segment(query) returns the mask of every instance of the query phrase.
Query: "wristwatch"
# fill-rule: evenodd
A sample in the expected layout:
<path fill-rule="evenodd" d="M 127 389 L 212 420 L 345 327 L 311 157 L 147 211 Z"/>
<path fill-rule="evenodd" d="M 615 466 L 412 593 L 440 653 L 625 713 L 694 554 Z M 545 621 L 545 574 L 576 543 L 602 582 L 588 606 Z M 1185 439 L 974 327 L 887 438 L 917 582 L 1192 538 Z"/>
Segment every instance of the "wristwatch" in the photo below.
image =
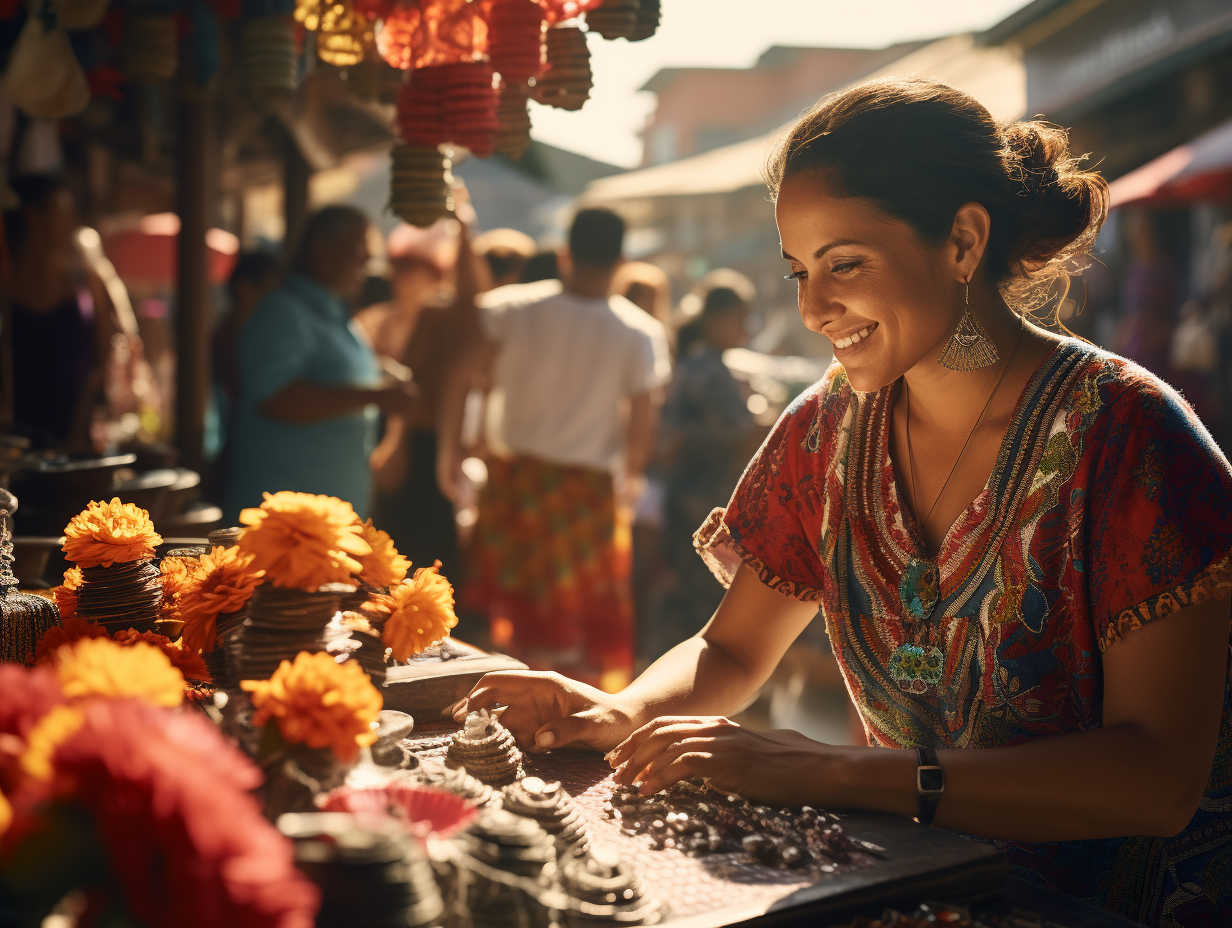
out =
<path fill-rule="evenodd" d="M 932 825 L 945 785 L 944 772 L 938 763 L 935 751 L 930 748 L 916 748 L 918 765 L 917 773 L 918 812 L 915 821 L 925 825 Z"/>

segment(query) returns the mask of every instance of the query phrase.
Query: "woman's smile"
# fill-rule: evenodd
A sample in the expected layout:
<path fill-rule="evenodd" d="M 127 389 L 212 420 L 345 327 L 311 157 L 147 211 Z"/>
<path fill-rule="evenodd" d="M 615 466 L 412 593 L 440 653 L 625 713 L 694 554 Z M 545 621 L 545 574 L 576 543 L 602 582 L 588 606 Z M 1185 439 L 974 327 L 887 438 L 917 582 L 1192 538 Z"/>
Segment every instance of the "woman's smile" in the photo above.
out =
<path fill-rule="evenodd" d="M 879 328 L 879 323 L 872 322 L 857 330 L 853 331 L 849 330 L 841 335 L 826 333 L 832 342 L 836 355 L 842 351 L 844 357 L 849 357 L 855 349 L 873 334 Z"/>

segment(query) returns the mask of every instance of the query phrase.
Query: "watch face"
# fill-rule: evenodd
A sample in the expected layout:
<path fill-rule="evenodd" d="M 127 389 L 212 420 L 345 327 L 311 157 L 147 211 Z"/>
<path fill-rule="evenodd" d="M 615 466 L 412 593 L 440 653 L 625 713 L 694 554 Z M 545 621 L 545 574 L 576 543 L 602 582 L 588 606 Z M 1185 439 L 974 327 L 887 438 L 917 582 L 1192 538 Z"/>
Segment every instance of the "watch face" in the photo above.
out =
<path fill-rule="evenodd" d="M 937 767 L 922 767 L 918 769 L 918 787 L 921 792 L 941 792 L 944 788 L 944 775 L 942 770 Z"/>

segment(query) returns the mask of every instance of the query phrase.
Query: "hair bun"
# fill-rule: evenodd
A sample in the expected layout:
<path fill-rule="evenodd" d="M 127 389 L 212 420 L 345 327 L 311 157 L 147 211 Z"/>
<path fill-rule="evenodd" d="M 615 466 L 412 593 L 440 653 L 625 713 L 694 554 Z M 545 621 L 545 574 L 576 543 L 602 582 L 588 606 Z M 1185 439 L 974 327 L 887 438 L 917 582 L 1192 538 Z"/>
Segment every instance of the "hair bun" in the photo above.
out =
<path fill-rule="evenodd" d="M 1013 195 L 1009 199 L 1012 211 L 1009 260 L 1011 267 L 1020 274 L 1028 275 L 1051 263 L 1058 264 L 1089 250 L 1108 211 L 1107 184 L 1100 175 L 1081 166 L 1086 156 L 1075 157 L 1069 152 L 1068 133 L 1062 128 L 1039 119 L 1005 125 L 1001 130 L 1007 179 Z"/>

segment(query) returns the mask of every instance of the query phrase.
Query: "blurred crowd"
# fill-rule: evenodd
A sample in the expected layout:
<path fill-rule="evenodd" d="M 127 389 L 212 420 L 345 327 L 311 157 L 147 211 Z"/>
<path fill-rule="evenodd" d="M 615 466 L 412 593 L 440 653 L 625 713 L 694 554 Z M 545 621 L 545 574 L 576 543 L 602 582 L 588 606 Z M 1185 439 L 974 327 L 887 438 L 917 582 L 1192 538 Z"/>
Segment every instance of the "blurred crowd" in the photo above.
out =
<path fill-rule="evenodd" d="M 239 255 L 226 288 L 227 304 L 212 343 L 215 404 L 222 444 L 210 483 L 231 522 L 266 491 L 293 490 L 338 496 L 391 535 L 418 567 L 438 561 L 458 589 L 463 638 L 612 689 L 706 623 L 723 591 L 693 550 L 693 533 L 715 507 L 724 505 L 766 430 L 763 399 L 732 372 L 732 350 L 745 346 L 757 297 L 752 282 L 733 270 L 711 271 L 677 302 L 668 275 L 654 264 L 624 260 L 625 222 L 607 210 L 579 210 L 562 249 L 543 251 L 525 234 L 502 228 L 474 235 L 467 223 L 449 219 L 425 229 L 401 225 L 382 243 L 387 273 L 371 276 L 374 231 L 367 216 L 349 206 L 329 206 L 309 217 L 289 263 L 259 250 Z M 12 257 L 11 294 L 16 430 L 42 447 L 77 450 L 98 446 L 90 415 L 107 377 L 124 379 L 133 409 L 139 408 L 142 381 L 139 339 L 116 374 L 117 345 L 125 340 L 125 308 L 80 234 L 69 190 L 50 178 L 18 180 L 23 207 L 4 213 Z M 1232 377 L 1224 360 L 1232 354 L 1232 223 L 1212 227 L 1204 276 L 1187 271 L 1165 216 L 1141 210 L 1121 217 L 1115 245 L 1087 274 L 1064 315 L 1069 328 L 1141 363 L 1181 389 L 1226 450 L 1232 433 Z"/>

